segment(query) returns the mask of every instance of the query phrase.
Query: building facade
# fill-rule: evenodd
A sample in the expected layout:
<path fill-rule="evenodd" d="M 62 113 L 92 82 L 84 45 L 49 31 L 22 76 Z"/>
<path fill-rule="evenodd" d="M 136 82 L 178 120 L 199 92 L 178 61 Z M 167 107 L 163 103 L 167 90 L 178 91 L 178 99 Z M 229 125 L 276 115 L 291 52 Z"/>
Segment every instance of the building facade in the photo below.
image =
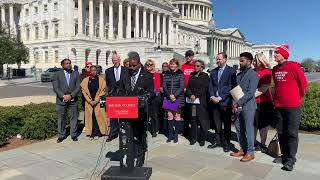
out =
<path fill-rule="evenodd" d="M 208 22 L 211 18 L 213 5 L 210 0 L 1 0 L 0 5 L 0 18 L 1 26 L 5 27 L 24 42 L 29 49 L 30 63 L 22 66 L 28 68 L 32 66 L 44 69 L 55 66 L 59 66 L 62 59 L 69 58 L 76 64 L 82 67 L 86 61 L 91 61 L 105 68 L 112 65 L 110 57 L 111 51 L 116 51 L 124 59 L 129 51 L 136 51 L 141 55 L 142 61 L 149 58 L 157 60 L 157 67 L 161 67 L 161 63 L 169 60 L 173 57 L 183 60 L 184 51 L 192 48 L 197 54 L 197 58 L 202 59 L 208 64 L 218 52 L 226 52 L 231 59 L 230 64 L 237 64 L 236 60 L 240 53 L 245 51 L 254 52 L 266 51 L 267 55 L 273 47 L 266 45 L 255 45 L 248 43 L 238 28 L 209 30 Z"/>

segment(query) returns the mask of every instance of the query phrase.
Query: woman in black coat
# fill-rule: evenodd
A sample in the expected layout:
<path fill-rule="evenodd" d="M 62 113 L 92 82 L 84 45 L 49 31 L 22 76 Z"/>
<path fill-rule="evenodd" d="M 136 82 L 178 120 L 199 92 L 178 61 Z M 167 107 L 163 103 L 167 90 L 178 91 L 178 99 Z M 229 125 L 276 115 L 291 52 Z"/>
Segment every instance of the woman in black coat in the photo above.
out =
<path fill-rule="evenodd" d="M 207 133 L 210 127 L 210 121 L 207 109 L 207 94 L 209 81 L 209 77 L 206 73 L 202 72 L 204 68 L 204 62 L 197 59 L 194 66 L 195 72 L 191 73 L 186 90 L 186 96 L 191 100 L 187 103 L 191 106 L 190 110 L 191 122 L 190 145 L 194 145 L 199 139 L 199 145 L 204 147 Z M 198 100 L 200 103 L 199 105 Z"/>
<path fill-rule="evenodd" d="M 182 72 L 179 68 L 179 64 L 178 60 L 174 59 L 172 59 L 169 63 L 170 71 L 163 76 L 163 81 L 164 101 L 163 108 L 166 109 L 167 113 L 168 131 L 168 137 L 167 141 L 169 143 L 172 139 L 176 144 L 178 141 L 178 130 L 181 129 L 181 125 L 180 121 L 182 121 L 181 114 L 181 110 L 184 106 L 184 76 Z M 165 104 L 170 104 L 170 103 L 174 104 L 178 104 L 177 108 L 173 110 L 166 107 L 165 108 Z"/>

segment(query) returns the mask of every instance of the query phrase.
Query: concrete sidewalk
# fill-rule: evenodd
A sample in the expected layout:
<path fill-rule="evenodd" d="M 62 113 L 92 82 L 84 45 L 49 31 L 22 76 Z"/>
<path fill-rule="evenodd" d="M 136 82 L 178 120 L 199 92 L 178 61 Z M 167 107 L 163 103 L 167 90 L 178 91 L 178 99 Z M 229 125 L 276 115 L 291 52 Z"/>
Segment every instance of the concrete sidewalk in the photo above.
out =
<path fill-rule="evenodd" d="M 189 180 L 238 179 L 244 180 L 277 179 L 299 180 L 303 179 L 312 180 L 320 180 L 320 139 L 319 135 L 300 134 L 300 143 L 298 157 L 298 161 L 293 172 L 286 172 L 281 170 L 282 165 L 272 163 L 273 158 L 260 152 L 256 152 L 256 157 L 254 161 L 247 163 L 241 163 L 239 158 L 230 157 L 228 153 L 224 153 L 221 148 L 211 149 L 205 148 L 198 145 L 190 146 L 188 141 L 180 136 L 178 144 L 170 143 L 165 143 L 166 139 L 162 134 L 155 138 L 149 137 L 149 149 L 147 165 L 153 168 L 152 180 L 181 180 L 185 179 Z M 53 179 L 62 180 L 91 179 L 100 179 L 101 174 L 112 165 L 118 165 L 119 162 L 110 161 L 105 155 L 109 152 L 115 152 L 118 148 L 118 139 L 104 145 L 101 144 L 105 141 L 101 138 L 95 141 L 91 141 L 85 138 L 83 134 L 79 137 L 79 142 L 74 142 L 69 138 L 60 144 L 56 144 L 56 139 L 52 139 L 39 143 L 0 153 L 0 180 L 49 180 Z M 102 158 L 97 162 L 101 149 L 102 151 Z M 275 132 L 272 131 L 269 134 L 269 140 Z M 236 145 L 238 143 L 232 142 Z"/>

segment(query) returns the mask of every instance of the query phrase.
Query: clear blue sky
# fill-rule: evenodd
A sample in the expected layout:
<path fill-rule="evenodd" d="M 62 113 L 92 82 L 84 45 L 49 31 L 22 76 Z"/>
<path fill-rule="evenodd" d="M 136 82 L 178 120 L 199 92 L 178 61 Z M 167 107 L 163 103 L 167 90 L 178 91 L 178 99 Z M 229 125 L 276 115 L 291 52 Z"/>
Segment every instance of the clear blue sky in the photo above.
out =
<path fill-rule="evenodd" d="M 241 32 L 245 35 L 247 41 L 259 44 L 260 43 L 271 43 L 280 44 L 287 43 L 289 44 L 291 53 L 289 59 L 301 61 L 304 58 L 310 57 L 316 60 L 320 60 L 320 0 L 212 0 L 213 4 L 214 17 L 216 18 L 218 28 L 224 28 L 239 27 Z"/>

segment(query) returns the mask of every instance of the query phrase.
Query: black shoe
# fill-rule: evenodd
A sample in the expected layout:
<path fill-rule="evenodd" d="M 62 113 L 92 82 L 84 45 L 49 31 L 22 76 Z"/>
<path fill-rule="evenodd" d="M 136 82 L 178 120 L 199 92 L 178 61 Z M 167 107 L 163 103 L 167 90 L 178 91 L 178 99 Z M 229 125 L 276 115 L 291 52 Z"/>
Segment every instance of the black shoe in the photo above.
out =
<path fill-rule="evenodd" d="M 106 142 L 110 142 L 118 137 L 117 135 L 113 136 L 109 136 L 106 140 Z"/>
<path fill-rule="evenodd" d="M 191 140 L 190 143 L 190 145 L 194 145 L 196 142 L 196 140 Z"/>
<path fill-rule="evenodd" d="M 74 141 L 78 141 L 78 138 L 76 137 L 72 137 L 73 142 Z"/>
<path fill-rule="evenodd" d="M 288 163 L 286 163 L 281 169 L 285 171 L 292 171 L 293 169 L 293 165 L 292 165 Z"/>
<path fill-rule="evenodd" d="M 215 147 L 220 147 L 220 143 L 215 143 L 217 142 L 214 143 L 210 145 L 209 144 L 207 148 L 212 149 L 217 148 Z"/>
<path fill-rule="evenodd" d="M 262 153 L 267 153 L 268 151 L 268 149 L 266 145 L 261 145 L 260 148 Z"/>
<path fill-rule="evenodd" d="M 255 144 L 257 145 L 254 146 L 254 150 L 257 151 L 261 151 L 261 149 L 260 145 Z"/>
<path fill-rule="evenodd" d="M 205 145 L 205 141 L 201 141 L 200 143 L 199 141 L 199 144 L 201 147 Z"/>
<path fill-rule="evenodd" d="M 230 152 L 230 146 L 228 144 L 223 146 L 223 151 L 226 152 Z"/>
<path fill-rule="evenodd" d="M 152 136 L 153 137 L 157 137 L 157 133 L 153 133 Z"/>
<path fill-rule="evenodd" d="M 65 138 L 60 138 L 60 136 L 57 140 L 57 143 L 61 143 Z"/>
<path fill-rule="evenodd" d="M 175 144 L 176 143 L 178 142 L 178 138 L 176 138 L 173 140 Z"/>
<path fill-rule="evenodd" d="M 167 139 L 166 142 L 169 143 L 171 142 L 171 139 Z"/>

